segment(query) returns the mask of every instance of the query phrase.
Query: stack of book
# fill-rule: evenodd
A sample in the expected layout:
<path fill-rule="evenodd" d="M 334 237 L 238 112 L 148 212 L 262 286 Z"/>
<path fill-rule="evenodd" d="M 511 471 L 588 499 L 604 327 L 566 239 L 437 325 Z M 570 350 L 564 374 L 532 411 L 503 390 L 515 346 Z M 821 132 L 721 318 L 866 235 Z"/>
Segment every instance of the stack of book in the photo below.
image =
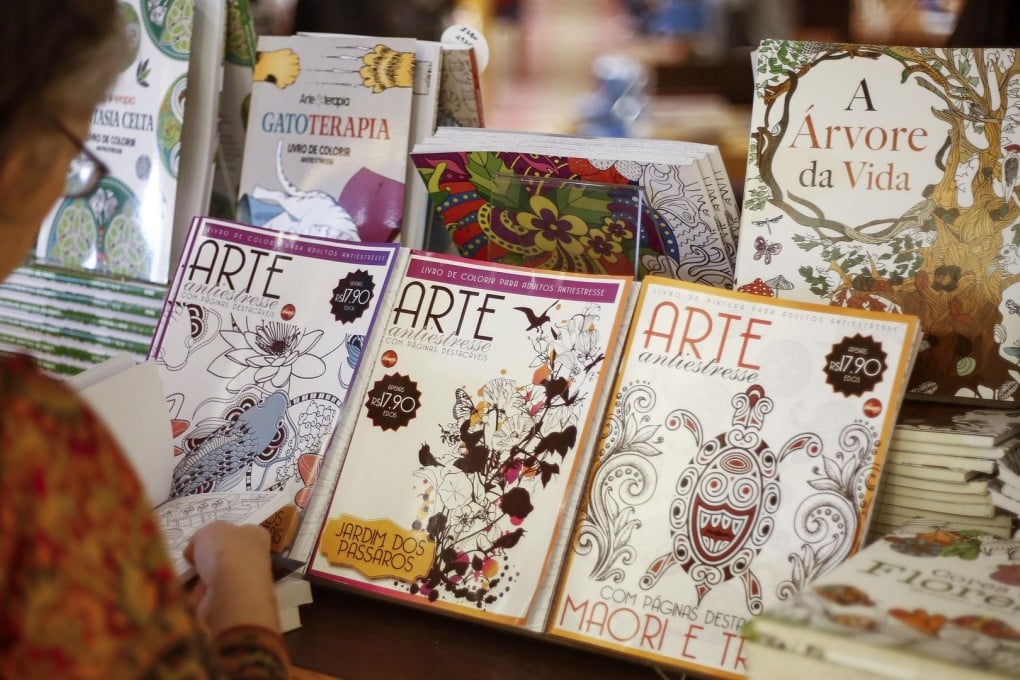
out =
<path fill-rule="evenodd" d="M 161 311 L 166 286 L 139 281 L 130 281 L 89 274 L 79 271 L 36 265 L 19 268 L 0 284 L 0 351 L 30 353 L 42 369 L 53 375 L 65 376 L 77 373 L 121 353 L 127 353 L 137 361 L 144 359 Z"/>
<path fill-rule="evenodd" d="M 1020 411 L 993 409 L 971 405 L 908 401 L 903 407 L 891 440 L 889 458 L 881 484 L 873 533 L 886 533 L 910 519 L 918 516 L 955 522 L 959 525 L 1003 536 L 1011 535 L 1017 513 L 997 507 L 991 488 L 1004 461 L 1017 458 L 1020 445 Z"/>

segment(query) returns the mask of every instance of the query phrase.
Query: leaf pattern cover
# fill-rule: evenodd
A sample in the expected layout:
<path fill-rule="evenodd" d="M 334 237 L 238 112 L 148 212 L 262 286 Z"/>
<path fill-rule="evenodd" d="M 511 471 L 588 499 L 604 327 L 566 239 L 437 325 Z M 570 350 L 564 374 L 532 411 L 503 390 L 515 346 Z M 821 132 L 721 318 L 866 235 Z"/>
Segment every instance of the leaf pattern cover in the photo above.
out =
<path fill-rule="evenodd" d="M 919 677 L 957 677 L 966 671 L 974 674 L 966 677 L 1015 678 L 1020 672 L 1020 542 L 934 520 L 917 519 L 877 541 L 801 592 L 797 597 L 751 624 L 750 634 L 757 644 L 780 645 L 798 653 L 809 643 L 816 654 L 859 669 L 863 658 L 868 669 L 887 668 L 891 677 L 904 670 Z"/>
<path fill-rule="evenodd" d="M 919 331 L 914 317 L 795 303 L 651 277 L 644 280 L 564 575 L 548 629 L 554 635 L 714 676 L 739 677 L 746 673 L 740 630 L 745 621 L 787 598 L 861 546 L 874 502 L 874 492 Z"/>
<path fill-rule="evenodd" d="M 593 140 L 563 140 L 564 154 L 472 150 L 468 151 L 416 151 L 411 157 L 427 186 L 432 203 L 461 255 L 469 258 L 562 271 L 628 275 L 659 274 L 722 287 L 732 287 L 732 264 L 721 230 L 724 219 L 722 204 L 714 205 L 694 154 L 673 164 L 584 158 L 582 145 Z M 716 177 L 710 175 L 714 192 Z"/>
<path fill-rule="evenodd" d="M 1020 228 L 1020 195 L 1016 194 L 1020 151 L 1020 63 L 1015 49 L 963 49 L 810 43 L 766 40 L 759 47 L 741 233 L 736 270 L 737 286 L 753 286 L 796 299 L 854 308 L 903 312 L 919 316 L 925 335 L 909 391 L 941 400 L 1017 400 L 1020 377 Z"/>
<path fill-rule="evenodd" d="M 112 170 L 92 193 L 83 197 L 61 199 L 45 219 L 36 245 L 36 258 L 62 267 L 166 284 L 171 272 L 171 243 L 187 84 L 188 62 L 194 18 L 194 0 L 131 0 L 118 3 L 131 48 L 110 94 L 94 111 L 89 135 L 83 142 Z"/>
<path fill-rule="evenodd" d="M 558 572 L 554 552 L 562 550 L 572 508 L 568 500 L 583 481 L 599 416 L 597 410 L 614 354 L 631 282 L 625 278 L 560 274 L 412 252 L 393 308 L 379 334 L 378 360 L 371 366 L 367 389 L 308 574 L 404 602 L 513 625 L 528 625 L 541 587 Z"/>
<path fill-rule="evenodd" d="M 167 454 L 172 471 L 167 501 L 202 498 L 206 494 L 271 493 L 304 511 L 327 445 L 340 415 L 398 251 L 397 245 L 350 243 L 274 232 L 266 229 L 203 217 L 195 219 L 148 355 L 160 368 L 174 440 L 174 451 Z"/>

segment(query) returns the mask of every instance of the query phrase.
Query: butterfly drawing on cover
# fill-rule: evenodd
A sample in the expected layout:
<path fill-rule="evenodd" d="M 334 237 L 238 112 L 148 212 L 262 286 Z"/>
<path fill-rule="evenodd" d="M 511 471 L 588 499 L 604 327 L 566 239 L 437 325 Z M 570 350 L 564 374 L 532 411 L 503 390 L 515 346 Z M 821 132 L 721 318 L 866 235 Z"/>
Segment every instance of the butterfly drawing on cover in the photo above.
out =
<path fill-rule="evenodd" d="M 756 236 L 754 244 L 755 252 L 753 256 L 754 260 L 764 259 L 766 265 L 771 264 L 773 257 L 779 255 L 782 250 L 782 244 L 773 242 L 773 243 L 768 242 L 763 236 Z"/>
<path fill-rule="evenodd" d="M 458 387 L 455 391 L 455 402 L 452 411 L 453 416 L 457 422 L 469 421 L 470 426 L 474 426 L 478 424 L 489 408 L 489 404 L 485 401 L 481 401 L 476 405 L 471 398 L 465 389 Z"/>

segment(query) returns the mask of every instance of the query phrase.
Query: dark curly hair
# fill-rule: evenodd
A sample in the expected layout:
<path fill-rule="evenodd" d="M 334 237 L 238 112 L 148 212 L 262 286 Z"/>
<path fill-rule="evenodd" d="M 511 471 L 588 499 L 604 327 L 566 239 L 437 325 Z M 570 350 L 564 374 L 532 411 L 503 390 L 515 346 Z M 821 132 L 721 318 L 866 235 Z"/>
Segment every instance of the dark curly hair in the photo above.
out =
<path fill-rule="evenodd" d="M 126 42 L 116 0 L 4 0 L 0 5 L 0 115 L 0 154 L 7 149 L 11 141 L 46 120 L 71 115 L 87 115 L 103 97 L 123 62 Z"/>

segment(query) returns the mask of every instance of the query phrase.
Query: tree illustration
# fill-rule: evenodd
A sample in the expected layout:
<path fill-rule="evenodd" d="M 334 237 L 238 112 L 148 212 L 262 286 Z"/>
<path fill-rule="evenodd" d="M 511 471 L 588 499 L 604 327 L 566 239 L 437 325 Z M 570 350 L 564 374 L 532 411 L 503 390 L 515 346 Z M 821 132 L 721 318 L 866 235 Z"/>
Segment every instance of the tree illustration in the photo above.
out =
<path fill-rule="evenodd" d="M 747 187 L 745 210 L 774 206 L 807 230 L 793 237 L 793 242 L 828 267 L 801 267 L 798 272 L 813 293 L 835 305 L 910 313 L 919 316 L 925 336 L 910 388 L 914 391 L 1011 399 L 1017 387 L 1017 365 L 998 350 L 1005 337 L 999 305 L 1008 286 L 1020 281 L 1020 255 L 1009 257 L 1020 243 L 1020 199 L 1016 195 L 1020 109 L 1020 64 L 1015 50 L 938 49 L 919 47 L 889 47 L 766 41 L 759 54 L 758 95 L 764 104 L 764 124 L 751 130 L 750 161 L 760 174 Z M 825 214 L 819 206 L 776 178 L 776 155 L 785 138 L 797 134 L 797 125 L 791 125 L 791 111 L 801 83 L 821 63 L 846 59 L 890 59 L 900 62 L 904 97 L 924 95 L 922 89 L 938 98 L 931 115 L 945 126 L 945 138 L 931 141 L 941 147 L 934 159 L 942 178 L 914 192 L 919 200 L 902 213 L 854 223 L 854 214 Z"/>

